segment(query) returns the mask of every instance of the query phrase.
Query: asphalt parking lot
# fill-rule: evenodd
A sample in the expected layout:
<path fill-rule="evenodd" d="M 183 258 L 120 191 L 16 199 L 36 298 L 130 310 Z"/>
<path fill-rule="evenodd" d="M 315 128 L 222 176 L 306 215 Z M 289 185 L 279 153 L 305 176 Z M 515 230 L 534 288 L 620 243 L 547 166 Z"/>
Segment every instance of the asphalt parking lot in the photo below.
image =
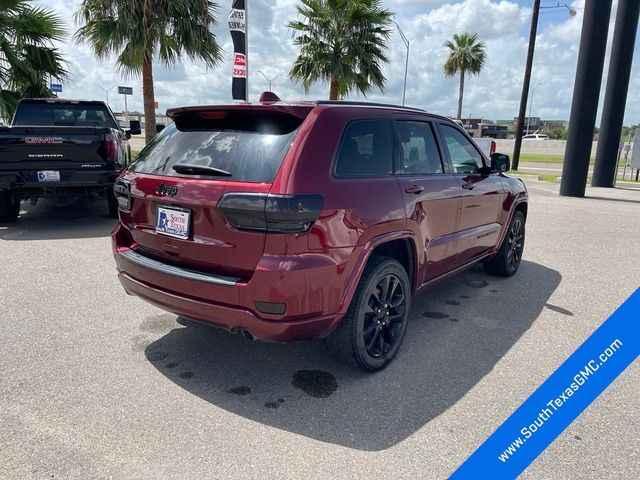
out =
<path fill-rule="evenodd" d="M 517 276 L 508 280 L 489 277 L 478 267 L 428 290 L 415 299 L 409 331 L 398 357 L 387 370 L 369 376 L 332 361 L 320 340 L 284 345 L 251 342 L 240 336 L 182 321 L 124 293 L 116 279 L 108 235 L 113 225 L 103 201 L 61 209 L 44 203 L 29 208 L 16 225 L 0 224 L 0 330 L 0 478 L 446 478 L 583 342 L 640 284 L 640 188 L 588 189 L 586 199 L 557 197 L 558 184 L 530 182 L 531 199 L 524 262 Z M 640 471 L 640 370 L 636 361 L 527 469 L 522 478 L 637 478 Z"/>

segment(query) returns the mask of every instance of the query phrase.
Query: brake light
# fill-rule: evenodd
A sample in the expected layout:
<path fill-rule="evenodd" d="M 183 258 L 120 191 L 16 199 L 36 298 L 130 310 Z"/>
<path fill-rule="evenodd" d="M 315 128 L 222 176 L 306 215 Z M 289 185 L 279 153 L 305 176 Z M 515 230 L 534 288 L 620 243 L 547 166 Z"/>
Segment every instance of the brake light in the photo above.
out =
<path fill-rule="evenodd" d="M 496 151 L 496 143 L 495 141 L 491 141 L 490 154 L 493 155 Z"/>
<path fill-rule="evenodd" d="M 116 198 L 118 204 L 118 208 L 128 213 L 131 209 L 132 202 L 130 190 L 130 183 L 126 181 L 122 180 L 117 180 L 114 185 L 114 194 Z"/>
<path fill-rule="evenodd" d="M 198 114 L 202 117 L 207 118 L 226 118 L 226 112 L 224 111 L 205 111 Z"/>
<path fill-rule="evenodd" d="M 229 193 L 224 195 L 218 203 L 218 207 L 222 212 L 229 224 L 238 229 L 243 230 L 262 231 L 270 233 L 298 233 L 308 231 L 319 216 L 323 207 L 323 198 L 319 195 L 285 195 L 238 193 Z"/>
<path fill-rule="evenodd" d="M 108 133 L 105 137 L 105 153 L 106 161 L 113 162 L 116 160 L 116 155 L 117 149 L 116 144 L 116 140 L 114 136 Z"/>

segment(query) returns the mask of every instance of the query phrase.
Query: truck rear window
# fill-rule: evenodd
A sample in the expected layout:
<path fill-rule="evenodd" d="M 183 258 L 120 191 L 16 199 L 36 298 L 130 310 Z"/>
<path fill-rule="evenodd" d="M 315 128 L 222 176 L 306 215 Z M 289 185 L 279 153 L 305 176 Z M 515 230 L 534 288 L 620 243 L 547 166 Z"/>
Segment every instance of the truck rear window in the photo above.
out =
<path fill-rule="evenodd" d="M 172 167 L 180 162 L 217 168 L 231 173 L 231 177 L 214 177 L 230 181 L 264 183 L 272 182 L 293 140 L 302 119 L 288 115 L 247 112 L 221 111 L 217 113 L 189 113 L 175 119 L 175 123 L 167 127 L 144 148 L 130 169 L 137 172 L 169 176 L 185 176 L 176 172 Z"/>
<path fill-rule="evenodd" d="M 105 105 L 79 104 L 55 103 L 21 103 L 17 108 L 13 124 L 17 126 L 92 126 L 113 128 L 117 128 Z"/>

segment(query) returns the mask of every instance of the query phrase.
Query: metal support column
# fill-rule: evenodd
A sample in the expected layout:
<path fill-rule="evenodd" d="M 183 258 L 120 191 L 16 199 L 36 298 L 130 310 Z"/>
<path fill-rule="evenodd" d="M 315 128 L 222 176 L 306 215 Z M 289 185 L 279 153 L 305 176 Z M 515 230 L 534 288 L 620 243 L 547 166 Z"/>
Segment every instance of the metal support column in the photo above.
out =
<path fill-rule="evenodd" d="M 583 197 L 585 192 L 599 97 L 604 63 L 609 22 L 612 4 L 612 0 L 586 0 L 572 103 L 568 138 L 564 162 L 560 191 L 561 196 Z"/>
<path fill-rule="evenodd" d="M 632 63 L 640 9 L 640 0 L 619 0 L 618 4 L 606 90 L 594 171 L 592 182 L 592 186 L 603 187 L 614 187 L 617 174 L 617 153 L 619 149 Z"/>

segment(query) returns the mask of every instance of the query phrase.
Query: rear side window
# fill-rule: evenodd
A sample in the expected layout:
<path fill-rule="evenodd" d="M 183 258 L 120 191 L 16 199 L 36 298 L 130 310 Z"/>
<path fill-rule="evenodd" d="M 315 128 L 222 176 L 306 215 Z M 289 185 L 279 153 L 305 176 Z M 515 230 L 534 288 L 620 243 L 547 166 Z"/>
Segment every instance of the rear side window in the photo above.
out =
<path fill-rule="evenodd" d="M 293 140 L 302 119 L 288 115 L 252 112 L 218 111 L 184 114 L 175 119 L 175 123 L 167 127 L 144 148 L 130 169 L 138 172 L 168 176 L 182 176 L 171 168 L 178 163 L 193 164 L 217 168 L 231 173 L 230 177 L 200 177 L 242 182 L 265 183 L 272 182 Z"/>
<path fill-rule="evenodd" d="M 337 176 L 356 177 L 382 176 L 391 174 L 393 169 L 392 140 L 392 130 L 390 121 L 382 119 L 378 120 L 362 120 L 351 122 L 347 127 L 337 157 L 335 172 Z"/>
<path fill-rule="evenodd" d="M 118 128 L 104 105 L 73 104 L 57 103 L 24 103 L 19 105 L 12 125 L 21 126 L 92 126 L 114 128 Z"/>

